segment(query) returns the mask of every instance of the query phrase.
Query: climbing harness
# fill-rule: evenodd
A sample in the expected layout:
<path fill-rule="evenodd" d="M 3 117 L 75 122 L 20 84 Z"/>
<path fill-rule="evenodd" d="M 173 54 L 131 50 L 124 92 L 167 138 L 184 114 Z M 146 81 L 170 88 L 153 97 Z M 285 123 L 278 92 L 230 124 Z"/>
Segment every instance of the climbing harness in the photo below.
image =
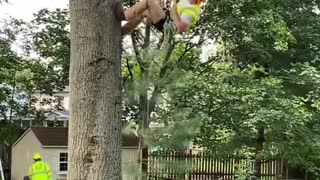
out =
<path fill-rule="evenodd" d="M 171 7 L 170 8 L 171 4 L 170 6 L 171 0 L 167 0 L 164 4 L 163 10 L 166 12 L 169 12 Z"/>

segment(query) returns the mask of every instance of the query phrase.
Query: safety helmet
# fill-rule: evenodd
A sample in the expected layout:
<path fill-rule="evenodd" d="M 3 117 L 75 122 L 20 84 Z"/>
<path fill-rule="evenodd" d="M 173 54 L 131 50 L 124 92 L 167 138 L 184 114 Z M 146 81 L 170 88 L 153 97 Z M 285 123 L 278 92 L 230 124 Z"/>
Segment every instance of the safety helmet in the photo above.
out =
<path fill-rule="evenodd" d="M 35 153 L 33 157 L 34 161 L 35 160 L 41 159 L 41 155 L 39 153 Z"/>
<path fill-rule="evenodd" d="M 197 5 L 201 4 L 205 2 L 205 0 L 191 0 L 192 5 L 193 4 L 197 4 Z"/>

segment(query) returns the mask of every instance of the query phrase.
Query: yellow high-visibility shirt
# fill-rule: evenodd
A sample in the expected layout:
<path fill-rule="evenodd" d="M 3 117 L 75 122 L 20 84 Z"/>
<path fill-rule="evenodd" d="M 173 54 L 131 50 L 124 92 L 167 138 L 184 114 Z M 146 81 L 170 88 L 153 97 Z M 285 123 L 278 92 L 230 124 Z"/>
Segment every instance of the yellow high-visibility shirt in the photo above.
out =
<path fill-rule="evenodd" d="M 192 3 L 188 0 L 180 0 L 178 4 L 177 5 L 178 9 L 178 13 L 183 21 L 187 21 L 185 22 L 190 25 L 194 25 L 199 19 L 200 13 L 201 13 L 201 9 L 200 5 L 190 4 Z"/>
<path fill-rule="evenodd" d="M 29 176 L 31 180 L 52 180 L 52 175 L 50 166 L 42 161 L 36 161 L 29 169 Z"/>

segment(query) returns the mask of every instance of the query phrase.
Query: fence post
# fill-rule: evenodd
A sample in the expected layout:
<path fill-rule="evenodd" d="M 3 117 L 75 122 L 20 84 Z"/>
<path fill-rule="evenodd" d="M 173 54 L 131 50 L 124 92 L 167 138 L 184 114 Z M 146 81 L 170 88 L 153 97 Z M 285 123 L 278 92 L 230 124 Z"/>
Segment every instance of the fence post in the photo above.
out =
<path fill-rule="evenodd" d="M 148 148 L 146 147 L 142 149 L 142 156 L 141 154 L 142 158 L 142 174 L 146 174 L 147 177 L 148 175 L 148 162 L 149 164 L 148 157 Z"/>

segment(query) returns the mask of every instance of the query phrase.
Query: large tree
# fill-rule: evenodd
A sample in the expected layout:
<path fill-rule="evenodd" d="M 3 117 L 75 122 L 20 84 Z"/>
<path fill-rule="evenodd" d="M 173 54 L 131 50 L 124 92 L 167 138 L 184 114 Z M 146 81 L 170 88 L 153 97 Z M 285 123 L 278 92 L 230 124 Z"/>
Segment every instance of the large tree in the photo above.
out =
<path fill-rule="evenodd" d="M 121 46 L 121 26 L 119 21 L 115 17 L 113 9 L 116 1 L 112 0 L 75 0 L 70 2 L 71 44 L 70 85 L 71 90 L 70 101 L 69 150 L 69 159 L 68 180 L 76 179 L 115 180 L 121 180 L 121 125 L 120 121 L 121 115 Z"/>

